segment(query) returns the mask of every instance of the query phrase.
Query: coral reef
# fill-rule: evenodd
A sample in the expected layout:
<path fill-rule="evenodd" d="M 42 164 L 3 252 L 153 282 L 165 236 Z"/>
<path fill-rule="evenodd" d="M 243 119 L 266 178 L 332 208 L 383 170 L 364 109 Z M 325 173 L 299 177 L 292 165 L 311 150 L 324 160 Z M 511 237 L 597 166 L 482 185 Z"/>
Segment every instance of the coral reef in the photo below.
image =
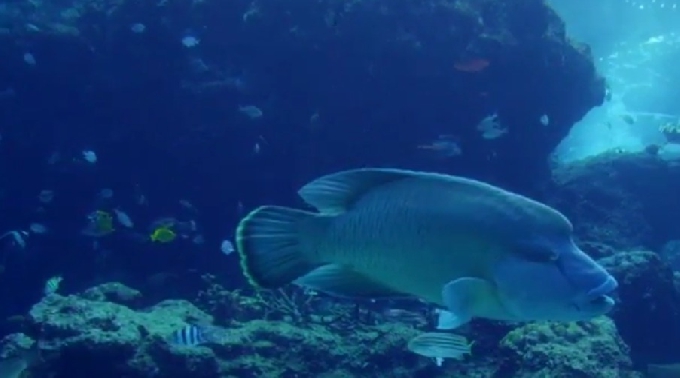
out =
<path fill-rule="evenodd" d="M 215 319 L 187 301 L 167 300 L 148 307 L 132 307 L 112 302 L 97 293 L 136 293 L 133 289 L 112 282 L 72 296 L 49 295 L 33 307 L 27 317 L 24 333 L 7 336 L 2 343 L 1 354 L 8 355 L 30 348 L 34 339 L 42 352 L 42 361 L 29 367 L 30 372 L 39 375 L 47 372 L 56 378 L 72 377 L 74 365 L 78 367 L 78 376 L 117 377 L 272 377 L 474 377 L 483 378 L 528 377 L 534 373 L 554 377 L 567 377 L 569 372 L 584 377 L 605 377 L 593 373 L 595 368 L 622 377 L 633 377 L 625 347 L 608 317 L 590 322 L 554 324 L 495 325 L 489 322 L 474 322 L 468 329 L 472 338 L 488 329 L 486 339 L 480 338 L 480 344 L 473 347 L 473 354 L 460 361 L 445 361 L 444 366 L 438 367 L 428 359 L 409 352 L 406 347 L 407 341 L 423 330 L 398 322 L 353 322 L 352 328 L 344 329 L 333 323 L 316 322 L 314 318 L 273 320 L 257 319 L 244 320 L 224 319 L 215 323 L 222 326 L 218 342 L 196 346 L 177 345 L 168 341 L 168 335 L 188 324 L 212 324 Z M 233 302 L 245 307 L 253 305 L 246 313 L 261 311 L 262 297 L 250 300 L 235 298 L 240 294 L 231 294 Z M 226 295 L 213 287 L 209 292 L 222 296 Z"/>
<path fill-rule="evenodd" d="M 99 285 L 86 290 L 80 295 L 84 299 L 100 302 L 104 301 L 124 305 L 131 307 L 135 307 L 140 304 L 142 297 L 142 293 L 139 291 L 128 287 L 117 282 L 112 282 Z"/>
<path fill-rule="evenodd" d="M 673 274 L 668 265 L 664 263 L 656 253 L 647 251 L 620 252 L 619 254 L 599 260 L 617 279 L 620 286 L 619 291 L 620 301 L 612 314 L 622 336 L 631 348 L 631 355 L 635 363 L 640 365 L 652 362 L 677 361 L 680 357 L 680 298 L 676 288 Z"/>
<path fill-rule="evenodd" d="M 355 328 L 353 332 L 341 336 L 323 325 L 311 323 L 300 325 L 285 321 L 252 320 L 245 322 L 232 321 L 220 343 L 203 346 L 186 347 L 174 345 L 164 341 L 171 333 L 188 324 L 210 324 L 214 319 L 188 302 L 179 300 L 166 300 L 148 308 L 135 309 L 108 301 L 99 293 L 136 293 L 120 284 L 111 283 L 90 289 L 82 294 L 69 296 L 49 295 L 32 308 L 27 320 L 27 327 L 46 357 L 43 367 L 59 377 L 69 377 L 73 366 L 79 366 L 79 374 L 86 376 L 111 377 L 179 377 L 184 376 L 201 377 L 228 376 L 249 377 L 321 376 L 334 372 L 332 376 L 356 376 L 362 371 L 375 375 L 386 366 L 393 366 L 398 375 L 409 376 L 409 368 L 423 367 L 428 363 L 405 350 L 406 341 L 418 332 L 411 327 L 398 324 L 383 324 L 361 329 Z M 16 334 L 5 339 L 6 352 L 20 345 L 26 347 L 27 336 Z"/>
<path fill-rule="evenodd" d="M 561 323 L 547 322 L 526 324 L 515 329 L 507 334 L 500 344 L 501 350 L 505 355 L 497 376 L 518 378 L 543 377 L 563 378 L 574 377 L 610 378 L 639 377 L 643 375 L 632 371 L 632 364 L 628 354 L 628 347 L 618 334 L 615 325 L 608 317 L 602 316 L 587 322 Z"/>
<path fill-rule="evenodd" d="M 623 338 L 631 348 L 631 356 L 636 367 L 650 363 L 662 363 L 676 362 L 680 357 L 680 302 L 678 281 L 668 263 L 675 263 L 674 241 L 680 234 L 680 223 L 669 220 L 669 214 L 680 213 L 680 199 L 677 195 L 677 189 L 680 185 L 680 166 L 648 153 L 610 153 L 556 168 L 553 172 L 552 182 L 546 186 L 544 196 L 547 202 L 564 212 L 574 224 L 579 244 L 585 252 L 598 259 L 618 280 L 620 301 L 612 315 Z M 650 248 L 660 253 L 645 250 Z"/>

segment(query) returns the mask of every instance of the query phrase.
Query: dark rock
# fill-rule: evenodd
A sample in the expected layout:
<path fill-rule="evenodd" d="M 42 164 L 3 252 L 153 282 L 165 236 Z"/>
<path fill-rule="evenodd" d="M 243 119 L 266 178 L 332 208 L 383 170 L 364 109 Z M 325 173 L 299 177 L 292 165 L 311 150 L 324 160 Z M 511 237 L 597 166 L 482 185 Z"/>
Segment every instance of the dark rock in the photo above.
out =
<path fill-rule="evenodd" d="M 163 340 L 173 332 L 189 323 L 210 323 L 213 319 L 186 301 L 165 301 L 144 311 L 136 312 L 127 307 L 110 302 L 85 299 L 90 293 L 82 297 L 76 295 L 65 297 L 54 294 L 46 297 L 31 309 L 29 318 L 35 329 L 39 329 L 41 350 L 48 352 L 58 352 L 59 357 L 50 368 L 60 376 L 68 376 L 67 371 L 78 365 L 81 374 L 103 377 L 142 377 L 154 374 L 162 365 L 162 361 L 157 361 L 150 357 L 152 351 L 165 346 Z M 214 376 L 217 370 L 214 358 L 202 364 L 186 364 L 179 366 L 172 365 L 176 373 L 200 377 Z M 210 350 L 198 347 L 191 356 L 191 360 L 195 361 Z"/>
<path fill-rule="evenodd" d="M 545 189 L 543 200 L 563 212 L 574 224 L 576 235 L 580 241 L 603 243 L 618 249 L 630 249 L 644 246 L 655 249 L 660 248 L 662 244 L 680 234 L 680 222 L 668 222 L 668 214 L 680 213 L 680 198 L 677 194 L 677 188 L 680 188 L 680 167 L 645 153 L 633 154 L 620 154 L 612 153 L 556 168 L 553 172 L 553 181 Z"/>
<path fill-rule="evenodd" d="M 647 251 L 622 252 L 599 261 L 618 279 L 620 301 L 611 315 L 616 322 L 622 337 L 631 348 L 631 355 L 637 366 L 652 362 L 673 362 L 680 359 L 680 298 L 675 286 L 673 273 L 657 254 Z"/>
<path fill-rule="evenodd" d="M 195 105 L 238 96 L 235 71 L 246 71 L 261 85 L 248 95 L 277 97 L 267 108 L 282 125 L 309 124 L 310 114 L 320 114 L 326 136 L 313 142 L 330 157 L 324 171 L 334 170 L 332 160 L 347 166 L 386 162 L 412 164 L 411 155 L 403 152 L 416 146 L 414 142 L 444 132 L 459 136 L 466 152 L 451 163 L 465 170 L 473 166 L 476 174 L 503 176 L 505 182 L 523 186 L 523 178 L 538 170 L 547 174 L 546 158 L 575 122 L 605 99 L 605 81 L 597 72 L 589 49 L 568 39 L 563 22 L 551 7 L 541 0 L 456 0 L 351 1 L 339 0 L 258 1 L 256 6 L 249 2 L 169 0 L 161 7 L 135 1 L 102 0 L 98 1 L 77 0 L 64 6 L 45 7 L 39 12 L 18 2 L 7 3 L 9 18 L 2 37 L 8 47 L 30 43 L 36 51 L 57 51 L 37 92 L 19 82 L 11 83 L 30 111 L 15 120 L 32 133 L 29 113 L 52 113 L 57 105 L 38 96 L 76 96 L 86 102 L 77 107 L 95 106 L 119 136 L 129 144 L 140 131 L 123 117 L 129 103 L 147 110 L 150 119 L 191 119 L 173 129 L 173 137 L 156 137 L 152 143 L 167 143 L 180 154 L 212 160 L 213 152 L 224 147 L 222 134 L 210 132 L 210 142 L 194 126 L 226 117 L 224 108 Z M 201 19 L 201 45 L 206 57 L 189 62 L 183 47 L 176 39 L 178 30 Z M 490 103 L 511 132 L 492 146 L 474 128 L 491 110 Z M 453 68 L 457 63 L 480 59 L 489 63 L 485 70 L 469 72 Z M 23 64 L 7 65 L 8 77 L 23 77 L 30 73 Z M 130 31 L 131 20 L 145 20 L 149 27 L 143 37 Z M 59 102 L 61 112 L 80 114 L 67 103 Z M 539 119 L 544 114 L 550 118 L 550 127 L 541 127 Z M 7 47 L 6 55 L 18 54 L 21 49 Z M 445 124 L 437 130 L 418 125 Z M 101 31 L 101 20 L 106 20 L 108 33 Z M 237 110 L 227 116 L 236 123 Z M 370 151 L 371 155 L 354 153 L 358 150 Z M 163 135 L 163 129 L 149 133 Z"/>
<path fill-rule="evenodd" d="M 98 301 L 109 302 L 117 304 L 125 305 L 129 307 L 135 307 L 139 304 L 143 294 L 137 290 L 128 287 L 122 284 L 116 282 L 112 282 L 96 286 L 89 289 L 80 295 L 81 298 L 93 301 Z"/>
<path fill-rule="evenodd" d="M 587 254 L 595 259 L 600 259 L 605 257 L 609 257 L 614 255 L 619 252 L 614 248 L 606 244 L 598 242 L 592 241 L 587 241 L 583 242 L 577 242 L 578 246 Z"/>

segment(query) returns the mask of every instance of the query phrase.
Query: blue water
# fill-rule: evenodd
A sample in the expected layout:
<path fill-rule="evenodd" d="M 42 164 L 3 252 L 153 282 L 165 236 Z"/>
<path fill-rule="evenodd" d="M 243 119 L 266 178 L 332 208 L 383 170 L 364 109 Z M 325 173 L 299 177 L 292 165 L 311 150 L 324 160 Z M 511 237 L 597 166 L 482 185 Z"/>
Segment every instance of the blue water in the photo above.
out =
<path fill-rule="evenodd" d="M 74 5 L 67 1 L 39 3 L 34 9 L 6 0 L 0 6 L 0 232 L 26 230 L 33 221 L 47 226 L 47 234 L 30 234 L 25 249 L 0 239 L 4 270 L 0 276 L 0 319 L 23 313 L 42 298 L 46 279 L 63 274 L 62 292 L 75 293 L 102 282 L 119 281 L 133 287 L 143 287 L 152 275 L 168 271 L 182 278 L 152 294 L 159 299 L 191 297 L 203 273 L 217 274 L 226 288 L 245 287 L 237 255 L 220 253 L 222 240 L 233 240 L 236 224 L 247 212 L 263 204 L 302 206 L 296 192 L 301 185 L 320 175 L 351 168 L 377 166 L 433 171 L 476 178 L 533 196 L 540 193 L 552 167 L 615 150 L 637 152 L 664 141 L 656 124 L 679 121 L 677 59 L 680 53 L 680 13 L 670 1 L 663 10 L 641 1 L 550 1 L 565 21 L 568 34 L 591 47 L 593 67 L 610 81 L 613 99 L 605 100 L 605 90 L 588 92 L 589 80 L 570 88 L 571 79 L 550 81 L 566 72 L 555 55 L 539 53 L 544 46 L 527 44 L 507 57 L 483 44 L 461 55 L 472 35 L 450 36 L 459 25 L 446 11 L 414 2 L 361 1 L 356 12 L 347 12 L 343 1 L 180 1 L 157 7 L 156 2 L 131 2 L 97 11 L 89 0 L 76 1 L 84 10 L 74 19 L 62 13 Z M 136 224 L 132 231 L 118 224 L 112 234 L 95 240 L 80 234 L 94 210 L 110 211 L 122 208 Z M 197 229 L 163 245 L 148 243 L 149 225 L 161 216 L 196 222 Z M 481 139 L 477 126 L 483 118 L 497 112 L 510 132 L 493 140 Z M 513 24 L 519 34 L 540 28 L 542 13 L 533 5 Z M 455 68 L 456 62 L 481 57 L 490 61 L 490 67 L 470 73 Z M 472 30 L 489 32 L 497 7 L 486 4 L 480 14 L 490 23 Z M 37 197 L 44 188 L 54 192 L 54 200 L 44 205 Z M 439 151 L 435 142 L 443 137 L 460 145 Z M 82 151 L 95 151 L 97 163 L 84 161 Z M 104 187 L 114 191 L 111 200 L 97 199 Z M 636 117 L 633 126 L 621 120 L 624 113 Z M 246 106 L 258 107 L 260 115 L 239 110 Z M 188 200 L 197 211 L 184 209 L 179 200 Z M 14 332 L 12 325 L 0 324 L 0 332 Z M 549 114 L 550 124 L 542 127 L 539 118 Z M 191 241 L 198 234 L 206 240 L 202 245 Z M 544 69 L 542 64 L 556 64 L 555 69 Z M 188 36 L 198 44 L 185 46 Z M 536 53 L 542 59 L 524 59 Z"/>

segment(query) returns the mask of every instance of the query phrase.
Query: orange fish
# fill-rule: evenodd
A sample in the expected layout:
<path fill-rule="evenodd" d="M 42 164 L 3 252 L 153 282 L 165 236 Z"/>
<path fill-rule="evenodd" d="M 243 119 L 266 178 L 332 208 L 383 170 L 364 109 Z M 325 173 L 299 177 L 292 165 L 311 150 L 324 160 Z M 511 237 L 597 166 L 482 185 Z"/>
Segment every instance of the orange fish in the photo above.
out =
<path fill-rule="evenodd" d="M 457 62 L 454 64 L 454 68 L 459 71 L 472 73 L 475 72 L 479 72 L 484 70 L 490 65 L 490 61 L 480 58 L 475 58 Z"/>

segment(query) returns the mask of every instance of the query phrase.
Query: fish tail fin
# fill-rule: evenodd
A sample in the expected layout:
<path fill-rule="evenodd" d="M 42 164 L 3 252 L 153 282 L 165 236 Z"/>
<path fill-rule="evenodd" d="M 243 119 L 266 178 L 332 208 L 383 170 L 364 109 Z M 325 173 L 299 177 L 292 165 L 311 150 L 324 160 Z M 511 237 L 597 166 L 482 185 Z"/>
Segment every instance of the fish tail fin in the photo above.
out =
<path fill-rule="evenodd" d="M 263 288 L 277 288 L 290 283 L 313 270 L 319 265 L 312 262 L 301 244 L 301 234 L 306 225 L 318 215 L 314 213 L 284 207 L 272 206 L 263 206 L 252 211 L 239 223 L 236 233 L 236 242 L 242 268 L 247 279 L 255 286 Z"/>

